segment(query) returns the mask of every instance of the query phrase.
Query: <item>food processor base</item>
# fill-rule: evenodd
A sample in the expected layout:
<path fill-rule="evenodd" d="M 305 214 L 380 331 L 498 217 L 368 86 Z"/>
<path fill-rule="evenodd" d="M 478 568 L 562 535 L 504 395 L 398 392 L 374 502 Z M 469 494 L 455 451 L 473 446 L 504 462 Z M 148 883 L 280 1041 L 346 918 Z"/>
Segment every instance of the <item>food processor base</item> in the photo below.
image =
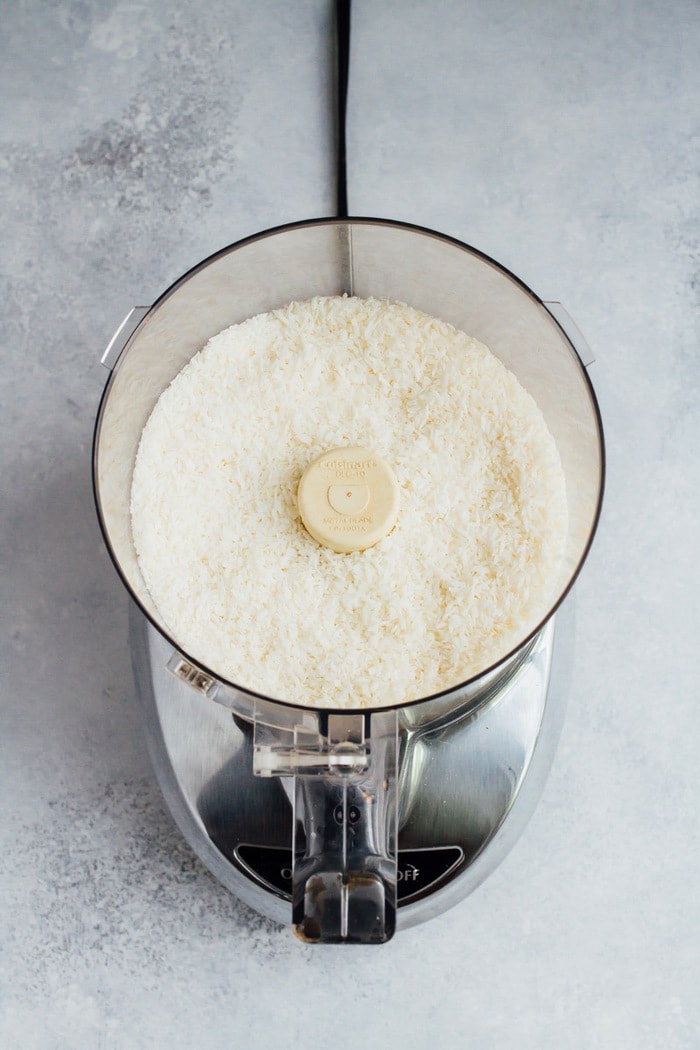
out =
<path fill-rule="evenodd" d="M 570 597 L 542 630 L 513 676 L 476 711 L 415 729 L 399 718 L 400 740 L 397 930 L 404 929 L 440 914 L 468 895 L 490 874 L 515 844 L 536 806 L 548 776 L 564 717 L 573 652 L 574 598 Z M 253 772 L 253 725 L 206 697 L 167 670 L 173 648 L 132 603 L 130 613 L 130 636 L 135 678 L 144 711 L 148 744 L 156 776 L 167 803 L 184 837 L 217 879 L 250 907 L 282 925 L 291 923 L 292 806 L 289 779 L 256 777 Z"/>

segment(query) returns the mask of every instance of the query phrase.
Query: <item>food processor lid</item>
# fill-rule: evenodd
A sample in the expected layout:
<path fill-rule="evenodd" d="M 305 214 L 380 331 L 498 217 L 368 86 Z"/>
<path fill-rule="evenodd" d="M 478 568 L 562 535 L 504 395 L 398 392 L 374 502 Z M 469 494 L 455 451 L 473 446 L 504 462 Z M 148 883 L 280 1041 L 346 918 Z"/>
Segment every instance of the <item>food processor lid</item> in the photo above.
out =
<path fill-rule="evenodd" d="M 99 520 L 110 555 L 126 587 L 145 614 L 175 648 L 214 679 L 242 693 L 286 706 L 310 710 L 278 697 L 268 697 L 226 679 L 180 645 L 163 622 L 143 580 L 131 538 L 130 511 L 131 476 L 140 435 L 154 405 L 163 390 L 212 335 L 251 316 L 313 296 L 345 294 L 406 302 L 467 332 L 486 344 L 534 397 L 557 444 L 566 479 L 570 524 L 566 563 L 546 617 L 526 630 L 517 646 L 479 674 L 428 697 L 382 705 L 382 709 L 411 706 L 444 697 L 479 683 L 510 663 L 538 633 L 569 592 L 587 556 L 599 519 L 604 483 L 604 449 L 602 425 L 594 390 L 574 344 L 543 301 L 512 273 L 485 254 L 453 238 L 420 226 L 375 218 L 340 218 L 309 220 L 272 228 L 222 249 L 183 275 L 153 304 L 128 339 L 107 383 L 97 417 L 93 454 L 93 481 Z"/>

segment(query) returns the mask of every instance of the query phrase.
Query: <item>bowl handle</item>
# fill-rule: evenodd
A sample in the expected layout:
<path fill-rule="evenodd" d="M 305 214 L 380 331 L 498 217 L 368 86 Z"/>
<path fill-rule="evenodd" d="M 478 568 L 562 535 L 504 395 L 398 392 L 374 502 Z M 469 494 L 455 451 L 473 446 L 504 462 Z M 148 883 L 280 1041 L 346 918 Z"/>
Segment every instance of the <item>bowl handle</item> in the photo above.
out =
<path fill-rule="evenodd" d="M 397 715 L 392 711 L 355 714 L 319 714 L 317 728 L 282 729 L 255 721 L 254 769 L 258 776 L 293 776 L 294 825 L 292 883 L 292 920 L 296 934 L 308 943 L 386 943 L 394 933 L 396 920 L 397 856 L 396 852 L 397 790 Z"/>

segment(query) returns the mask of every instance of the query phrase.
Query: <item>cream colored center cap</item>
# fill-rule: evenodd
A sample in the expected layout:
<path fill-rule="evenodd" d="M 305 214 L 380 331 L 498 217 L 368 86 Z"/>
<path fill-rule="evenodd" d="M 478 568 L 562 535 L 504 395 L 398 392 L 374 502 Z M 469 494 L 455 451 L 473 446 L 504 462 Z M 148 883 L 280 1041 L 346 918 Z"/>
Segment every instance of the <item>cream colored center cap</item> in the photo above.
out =
<path fill-rule="evenodd" d="M 368 450 L 358 447 L 331 449 L 309 464 L 300 481 L 298 491 L 298 506 L 302 521 L 310 535 L 321 544 L 339 553 L 348 553 L 366 549 L 376 544 L 392 530 L 396 522 L 399 508 L 399 487 L 392 469 L 385 461 Z"/>

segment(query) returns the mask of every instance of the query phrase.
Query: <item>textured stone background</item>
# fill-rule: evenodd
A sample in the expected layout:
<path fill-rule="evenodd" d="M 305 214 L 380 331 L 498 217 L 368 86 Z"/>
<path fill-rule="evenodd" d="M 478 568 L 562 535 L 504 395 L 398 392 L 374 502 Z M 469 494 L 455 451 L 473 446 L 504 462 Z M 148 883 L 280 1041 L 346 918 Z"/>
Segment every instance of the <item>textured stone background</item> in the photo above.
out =
<path fill-rule="evenodd" d="M 101 544 L 91 502 L 90 453 L 93 421 L 106 374 L 97 361 L 129 306 L 150 302 L 179 274 L 217 248 L 266 226 L 334 211 L 329 108 L 330 5 L 323 0 L 175 4 L 172 0 L 6 0 L 2 5 L 0 162 L 3 208 L 1 325 L 3 626 L 2 837 L 0 1043 L 25 1050 L 76 1048 L 356 1047 L 682 1050 L 700 1045 L 697 749 L 699 348 L 698 344 L 700 9 L 694 0 L 592 0 L 588 2 L 355 0 L 349 122 L 349 200 L 352 213 L 405 219 L 451 233 L 495 256 L 544 296 L 563 300 L 599 358 L 591 371 L 605 420 L 609 459 L 608 492 L 601 529 L 579 586 L 576 672 L 563 739 L 542 803 L 520 844 L 484 886 L 454 910 L 376 950 L 309 949 L 232 898 L 205 870 L 175 830 L 150 772 L 130 670 L 126 598 Z"/>

